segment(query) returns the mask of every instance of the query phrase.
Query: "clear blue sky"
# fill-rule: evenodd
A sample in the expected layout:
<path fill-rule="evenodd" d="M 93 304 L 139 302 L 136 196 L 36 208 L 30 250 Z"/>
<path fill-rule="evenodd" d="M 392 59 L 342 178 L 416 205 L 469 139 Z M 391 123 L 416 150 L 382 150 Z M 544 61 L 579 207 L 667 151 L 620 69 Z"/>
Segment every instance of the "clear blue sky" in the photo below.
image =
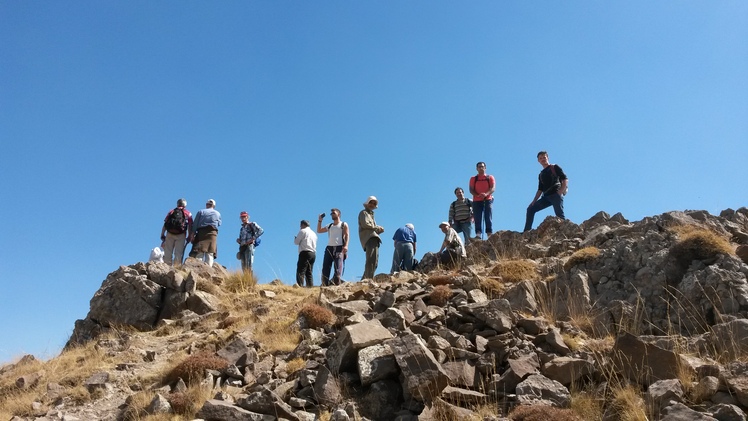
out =
<path fill-rule="evenodd" d="M 418 255 L 438 249 L 443 238 L 437 224 L 446 218 L 456 185 L 465 188 L 477 161 L 486 161 L 498 184 L 493 220 L 496 230 L 520 230 L 537 184 L 537 151 L 545 148 L 571 179 L 566 216 L 578 224 L 601 210 L 634 220 L 672 210 L 704 209 L 714 213 L 747 205 L 745 188 L 748 135 L 748 1 L 629 1 L 583 2 L 434 1 L 326 2 L 252 1 L 194 2 L 172 1 L 0 1 L 0 165 L 3 228 L 0 251 L 0 362 L 28 353 L 44 357 L 57 355 L 108 273 L 146 258 L 157 244 L 164 215 L 183 196 L 194 213 L 211 197 L 223 215 L 218 262 L 234 270 L 240 211 L 245 210 L 267 231 L 256 256 L 256 271 L 263 284 L 277 277 L 291 285 L 298 253 L 292 241 L 301 218 L 314 222 L 317 214 L 338 206 L 354 229 L 365 197 L 375 194 L 381 202 L 376 221 L 386 229 L 378 271 L 388 271 L 392 254 L 391 233 L 412 221 L 419 236 Z M 363 271 L 363 252 L 354 237 L 345 279 L 358 279 Z M 315 268 L 315 284 L 319 284 L 320 260 Z M 320 251 L 328 237 L 320 235 Z"/>

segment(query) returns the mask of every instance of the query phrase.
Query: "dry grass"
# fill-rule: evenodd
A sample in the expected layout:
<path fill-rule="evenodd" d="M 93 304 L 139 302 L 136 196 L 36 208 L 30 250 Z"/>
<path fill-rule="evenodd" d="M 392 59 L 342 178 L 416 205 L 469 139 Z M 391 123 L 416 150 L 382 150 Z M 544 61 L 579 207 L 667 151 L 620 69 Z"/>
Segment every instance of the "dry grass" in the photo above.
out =
<path fill-rule="evenodd" d="M 246 293 L 254 290 L 257 285 L 257 279 L 252 272 L 245 272 L 241 270 L 229 273 L 229 276 L 224 279 L 223 288 L 227 291 L 233 293 Z"/>
<path fill-rule="evenodd" d="M 600 250 L 595 247 L 585 247 L 574 252 L 569 258 L 564 265 L 564 269 L 568 271 L 575 266 L 591 261 L 597 258 L 600 254 Z"/>
<path fill-rule="evenodd" d="M 546 405 L 534 405 L 530 406 L 526 405 L 521 405 L 514 408 L 510 413 L 508 419 L 516 421 L 546 421 L 550 420 L 559 421 L 583 421 L 583 419 L 578 416 L 570 409 L 562 409 Z"/>
<path fill-rule="evenodd" d="M 640 391 L 632 385 L 626 385 L 612 388 L 612 399 L 610 403 L 612 409 L 616 415 L 616 419 L 623 421 L 648 421 L 645 404 Z"/>
<path fill-rule="evenodd" d="M 449 285 L 453 283 L 452 278 L 454 277 L 451 275 L 434 275 L 436 276 L 431 276 L 427 279 L 427 283 L 434 286 L 443 285 Z"/>
<path fill-rule="evenodd" d="M 210 388 L 198 386 L 190 387 L 185 391 L 168 394 L 167 399 L 175 413 L 184 416 L 184 419 L 193 419 L 202 406 L 204 402 L 210 399 L 213 392 Z"/>
<path fill-rule="evenodd" d="M 729 241 L 710 230 L 698 226 L 688 225 L 672 227 L 670 230 L 678 236 L 678 241 L 670 248 L 670 254 L 682 266 L 687 267 L 694 260 L 707 260 L 715 258 L 719 254 L 734 254 L 733 249 Z"/>
<path fill-rule="evenodd" d="M 310 328 L 314 329 L 332 325 L 336 320 L 335 315 L 329 310 L 317 304 L 311 303 L 305 305 L 299 312 L 299 316 L 304 318 Z"/>
<path fill-rule="evenodd" d="M 603 417 L 603 407 L 604 401 L 591 392 L 583 391 L 585 392 L 576 392 L 572 391 L 571 410 L 579 417 L 583 420 L 601 420 Z"/>
<path fill-rule="evenodd" d="M 206 370 L 223 370 L 228 366 L 228 362 L 224 359 L 208 352 L 203 352 L 189 356 L 172 368 L 166 375 L 164 380 L 165 384 L 170 384 L 181 378 L 186 384 L 191 385 L 195 384 L 204 379 Z"/>
<path fill-rule="evenodd" d="M 305 360 L 301 358 L 295 358 L 295 359 L 288 361 L 286 367 L 286 371 L 289 376 L 290 376 L 299 371 L 305 368 L 306 364 Z"/>
<path fill-rule="evenodd" d="M 540 279 L 540 277 L 536 263 L 529 260 L 509 260 L 498 263 L 491 271 L 491 275 L 496 276 L 500 276 L 504 282 L 515 283 L 524 280 L 534 281 Z"/>
<path fill-rule="evenodd" d="M 431 292 L 428 297 L 430 304 L 440 306 L 444 306 L 448 301 L 451 297 L 453 293 L 451 289 L 448 285 L 437 285 Z"/>
<path fill-rule="evenodd" d="M 488 277 L 484 277 L 480 279 L 480 289 L 486 294 L 489 299 L 497 299 L 502 297 L 504 293 L 508 288 L 508 286 L 504 284 L 499 280 L 495 278 Z"/>

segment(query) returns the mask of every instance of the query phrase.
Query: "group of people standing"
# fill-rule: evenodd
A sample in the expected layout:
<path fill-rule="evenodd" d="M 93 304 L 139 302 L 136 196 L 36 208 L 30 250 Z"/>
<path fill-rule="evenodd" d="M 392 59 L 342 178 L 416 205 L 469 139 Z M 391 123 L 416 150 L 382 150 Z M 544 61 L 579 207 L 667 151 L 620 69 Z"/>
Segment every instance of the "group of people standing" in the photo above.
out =
<path fill-rule="evenodd" d="M 462 188 L 458 187 L 453 191 L 457 199 L 450 204 L 448 221 L 440 222 L 439 227 L 445 236 L 437 256 L 439 262 L 447 267 L 458 265 L 466 255 L 466 245 L 473 240 L 482 240 L 484 232 L 487 239 L 493 232 L 492 219 L 493 195 L 496 189 L 495 177 L 486 173 L 486 163 L 481 161 L 476 164 L 477 174 L 469 179 L 469 189 L 473 200 L 466 198 Z M 221 215 L 215 208 L 215 199 L 208 200 L 205 209 L 200 210 L 193 219 L 184 199 L 179 199 L 176 207 L 167 214 L 162 228 L 161 237 L 165 255 L 164 261 L 169 264 L 182 264 L 186 243 L 192 243 L 191 256 L 199 258 L 211 266 L 217 254 L 217 234 L 221 221 Z M 326 286 L 337 285 L 341 283 L 349 248 L 350 230 L 349 225 L 341 220 L 341 212 L 337 207 L 330 210 L 332 222 L 323 226 L 324 214 L 319 214 L 315 233 L 308 220 L 302 220 L 294 242 L 298 247 L 296 282 L 299 286 L 313 287 L 313 267 L 316 260 L 317 234 L 328 233 L 328 242 L 324 252 L 321 285 Z M 550 163 L 547 151 L 539 151 L 536 159 L 543 168 L 538 177 L 538 188 L 532 201 L 527 208 L 524 232 L 532 229 L 534 215 L 541 210 L 552 206 L 557 217 L 564 219 L 564 196 L 568 190 L 568 178 L 560 166 Z M 365 265 L 362 279 L 373 278 L 378 265 L 379 249 L 384 228 L 376 223 L 374 212 L 378 205 L 376 196 L 368 196 L 358 216 L 358 230 L 360 243 L 365 253 Z M 396 230 L 393 236 L 394 253 L 390 273 L 413 270 L 416 264 L 417 236 L 414 225 L 409 223 Z M 241 246 L 237 256 L 244 271 L 251 271 L 255 247 L 260 244 L 260 236 L 265 232 L 257 223 L 249 221 L 248 212 L 241 212 L 242 225 L 237 243 Z M 475 236 L 471 235 L 475 223 Z"/>

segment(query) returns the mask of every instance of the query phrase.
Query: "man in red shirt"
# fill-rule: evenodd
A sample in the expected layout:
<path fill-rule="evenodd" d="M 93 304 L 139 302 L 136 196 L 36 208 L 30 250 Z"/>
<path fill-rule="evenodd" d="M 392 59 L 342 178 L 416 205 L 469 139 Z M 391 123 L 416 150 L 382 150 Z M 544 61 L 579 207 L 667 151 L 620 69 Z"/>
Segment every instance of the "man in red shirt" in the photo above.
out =
<path fill-rule="evenodd" d="M 493 231 L 492 226 L 492 212 L 493 194 L 495 190 L 495 180 L 493 176 L 486 174 L 486 165 L 483 161 L 476 163 L 477 175 L 470 178 L 469 183 L 470 192 L 473 196 L 473 210 L 476 234 L 475 239 L 482 239 L 482 222 L 485 222 L 485 230 L 487 237 L 491 235 Z"/>

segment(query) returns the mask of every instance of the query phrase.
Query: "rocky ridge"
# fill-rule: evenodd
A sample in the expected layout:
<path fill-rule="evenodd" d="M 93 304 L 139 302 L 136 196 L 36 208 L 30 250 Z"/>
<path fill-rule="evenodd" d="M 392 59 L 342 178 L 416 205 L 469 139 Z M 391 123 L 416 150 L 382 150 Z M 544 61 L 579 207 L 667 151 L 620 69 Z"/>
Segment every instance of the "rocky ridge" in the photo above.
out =
<path fill-rule="evenodd" d="M 316 304 L 335 313 L 336 323 L 314 328 L 304 317 L 297 317 L 292 325 L 302 339 L 291 352 L 267 352 L 268 346 L 255 339 L 254 328 L 265 322 L 267 307 L 254 307 L 254 323 L 242 325 L 222 305 L 217 293 L 229 273 L 189 258 L 181 272 L 162 264 L 140 263 L 112 271 L 92 299 L 88 317 L 77 321 L 67 349 L 92 343 L 110 355 L 128 355 L 132 359 L 86 377 L 85 387 L 95 398 L 79 406 L 64 392 L 65 385 L 47 383 L 29 415 L 15 416 L 14 420 L 125 419 L 133 403 L 126 400 L 144 389 L 156 393 L 145 413 L 173 413 L 170 396 L 185 387 L 185 379 L 142 385 L 142 375 L 174 364 L 171 353 L 209 351 L 228 363 L 223 369 L 203 372 L 202 385 L 214 391 L 195 416 L 207 420 L 274 420 L 355 419 L 386 420 L 499 419 L 521 404 L 569 408 L 575 392 L 583 390 L 600 402 L 594 419 L 621 419 L 614 389 L 630 385 L 640 392 L 641 407 L 651 419 L 744 419 L 748 401 L 748 364 L 742 361 L 748 350 L 748 208 L 712 215 L 703 211 L 670 212 L 635 222 L 601 212 L 579 225 L 549 217 L 537 229 L 527 233 L 501 231 L 468 247 L 469 259 L 460 271 L 442 271 L 431 254 L 423 257 L 420 272 L 385 275 L 339 287 L 312 290 Z M 683 238 L 695 231 L 712 233 L 729 245 L 729 251 L 704 242 L 685 249 Z M 272 307 L 290 287 L 257 286 L 257 292 Z M 44 381 L 44 373 L 15 378 L 17 389 L 31 389 Z M 22 361 L 0 369 L 0 376 L 13 371 Z M 177 334 L 147 335 L 170 327 Z M 141 331 L 121 333 L 123 325 Z M 292 361 L 304 362 L 292 370 Z"/>

